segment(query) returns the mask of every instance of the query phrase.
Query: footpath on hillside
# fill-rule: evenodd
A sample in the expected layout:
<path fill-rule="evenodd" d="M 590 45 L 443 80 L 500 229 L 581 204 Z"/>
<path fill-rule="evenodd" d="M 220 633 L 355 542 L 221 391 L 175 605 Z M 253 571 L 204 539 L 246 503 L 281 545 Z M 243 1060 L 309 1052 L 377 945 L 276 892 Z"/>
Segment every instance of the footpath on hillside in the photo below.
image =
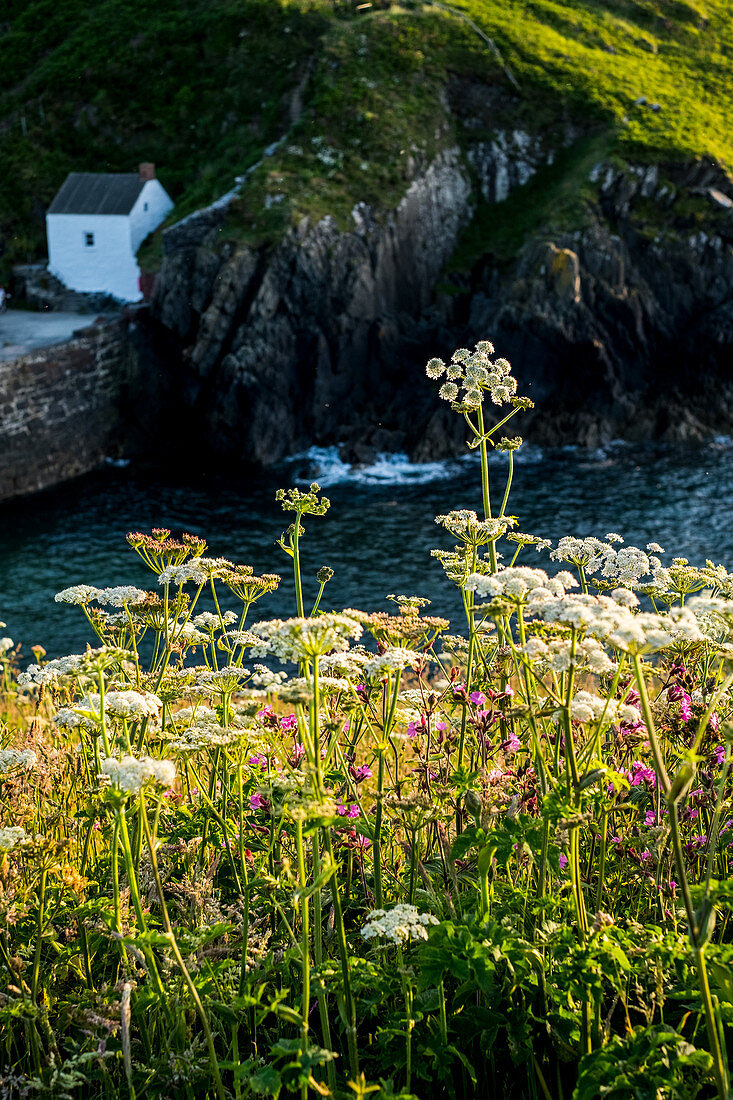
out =
<path fill-rule="evenodd" d="M 96 315 L 71 312 L 61 312 L 39 313 L 21 310 L 8 310 L 0 315 L 0 361 L 5 361 L 23 356 L 35 350 L 68 341 L 77 332 L 93 325 L 97 319 Z M 106 320 L 112 317 L 112 313 L 103 315 Z"/>

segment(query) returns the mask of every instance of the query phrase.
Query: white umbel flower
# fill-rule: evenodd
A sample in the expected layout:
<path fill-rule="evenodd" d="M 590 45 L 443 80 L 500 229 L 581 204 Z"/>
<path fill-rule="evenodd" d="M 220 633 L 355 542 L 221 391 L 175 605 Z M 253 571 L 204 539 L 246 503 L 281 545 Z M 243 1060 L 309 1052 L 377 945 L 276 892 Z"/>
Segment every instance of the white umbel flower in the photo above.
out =
<path fill-rule="evenodd" d="M 31 770 L 37 764 L 37 754 L 31 749 L 20 750 L 14 749 L 5 749 L 0 751 L 0 775 L 4 775 L 11 772 Z"/>
<path fill-rule="evenodd" d="M 10 851 L 25 840 L 27 835 L 24 829 L 18 826 L 12 826 L 10 827 L 0 828 L 0 850 L 5 851 Z"/>
<path fill-rule="evenodd" d="M 381 936 L 395 943 L 401 944 L 413 939 L 428 940 L 427 926 L 439 924 L 438 918 L 429 913 L 419 913 L 415 905 L 405 904 L 398 904 L 390 910 L 376 909 L 367 914 L 367 920 L 361 931 L 362 936 L 366 941 Z"/>
<path fill-rule="evenodd" d="M 137 758 L 130 756 L 126 756 L 121 759 L 108 758 L 102 759 L 100 775 L 108 777 L 112 785 L 129 794 L 138 794 L 145 785 L 157 785 L 168 788 L 174 784 L 176 777 L 176 769 L 173 761 L 148 757 Z"/>

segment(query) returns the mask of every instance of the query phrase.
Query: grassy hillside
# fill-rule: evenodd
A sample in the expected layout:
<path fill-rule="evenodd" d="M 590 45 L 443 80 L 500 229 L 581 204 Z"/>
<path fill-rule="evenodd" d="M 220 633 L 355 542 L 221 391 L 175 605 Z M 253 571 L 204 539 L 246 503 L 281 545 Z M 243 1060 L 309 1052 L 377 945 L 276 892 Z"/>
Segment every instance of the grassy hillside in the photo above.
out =
<path fill-rule="evenodd" d="M 441 92 L 450 76 L 468 76 L 512 90 L 508 69 L 519 88 L 512 119 L 553 122 L 564 110 L 603 131 L 605 149 L 636 160 L 705 155 L 733 166 L 733 137 L 727 124 L 732 97 L 728 58 L 733 54 L 733 31 L 728 0 L 454 0 L 449 7 L 418 2 L 358 8 L 349 0 L 49 0 L 6 0 L 7 22 L 0 24 L 0 165 L 0 262 L 2 266 L 44 253 L 44 210 L 69 170 L 130 171 L 142 160 L 153 160 L 177 205 L 176 218 L 229 189 L 234 178 L 259 160 L 265 147 L 289 130 L 286 142 L 255 173 L 230 219 L 232 231 L 266 239 L 303 214 L 345 216 L 358 199 L 388 207 L 402 191 L 412 161 L 428 158 L 451 135 Z M 581 155 L 571 159 L 563 186 L 565 206 L 572 206 Z M 293 127 L 293 93 L 309 68 L 300 121 Z M 503 226 L 510 246 L 524 229 Z"/>

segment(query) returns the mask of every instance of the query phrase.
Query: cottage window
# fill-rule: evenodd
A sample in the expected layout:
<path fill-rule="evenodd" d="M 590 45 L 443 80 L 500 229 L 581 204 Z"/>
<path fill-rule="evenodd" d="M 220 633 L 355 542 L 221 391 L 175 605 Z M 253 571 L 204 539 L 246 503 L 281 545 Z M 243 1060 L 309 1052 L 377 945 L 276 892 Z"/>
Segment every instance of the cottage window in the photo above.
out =
<path fill-rule="evenodd" d="M 94 232 L 84 232 L 84 239 L 85 247 L 94 247 Z"/>

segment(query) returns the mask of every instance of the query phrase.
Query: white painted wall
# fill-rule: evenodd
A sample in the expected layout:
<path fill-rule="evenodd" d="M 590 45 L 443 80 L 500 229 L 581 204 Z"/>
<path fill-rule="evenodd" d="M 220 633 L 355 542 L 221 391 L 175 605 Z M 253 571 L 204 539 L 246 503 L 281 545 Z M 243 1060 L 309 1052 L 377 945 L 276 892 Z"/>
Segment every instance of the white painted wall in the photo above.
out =
<path fill-rule="evenodd" d="M 152 180 L 146 182 L 129 216 L 115 215 L 49 214 L 46 218 L 50 273 L 71 289 L 87 292 L 102 292 L 124 301 L 139 301 L 142 297 L 139 286 L 140 271 L 135 258 L 136 251 L 146 236 L 161 223 L 174 205 L 158 181 Z M 85 244 L 88 232 L 94 235 L 94 245 Z"/>
<path fill-rule="evenodd" d="M 103 292 L 125 301 L 137 301 L 142 297 L 139 287 L 139 269 L 130 245 L 130 228 L 128 215 L 51 214 L 46 217 L 49 254 L 49 271 L 71 289 L 88 292 Z M 85 233 L 93 233 L 94 246 L 86 246 Z"/>
<path fill-rule="evenodd" d="M 130 226 L 131 248 L 134 255 L 146 236 L 158 227 L 172 209 L 174 204 L 158 180 L 154 179 L 146 182 L 137 200 L 130 213 Z"/>

